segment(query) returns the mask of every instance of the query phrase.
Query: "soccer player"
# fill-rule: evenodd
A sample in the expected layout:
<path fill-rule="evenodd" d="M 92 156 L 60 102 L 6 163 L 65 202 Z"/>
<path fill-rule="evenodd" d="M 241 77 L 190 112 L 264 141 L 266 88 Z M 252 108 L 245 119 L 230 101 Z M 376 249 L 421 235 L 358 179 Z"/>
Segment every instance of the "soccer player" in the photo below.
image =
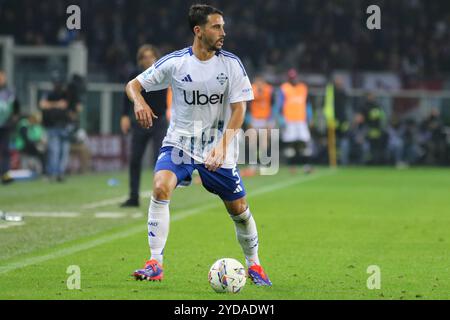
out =
<path fill-rule="evenodd" d="M 169 204 L 174 189 L 179 185 L 189 184 L 194 170 L 198 171 L 205 189 L 221 198 L 234 223 L 238 241 L 244 251 L 249 276 L 255 284 L 270 287 L 271 283 L 260 264 L 258 253 L 258 235 L 255 221 L 247 204 L 245 189 L 240 177 L 236 163 L 238 154 L 237 135 L 245 116 L 246 102 L 253 99 L 252 87 L 242 63 L 238 57 L 222 49 L 225 37 L 223 13 L 210 5 L 192 5 L 189 11 L 189 23 L 194 36 L 193 45 L 165 56 L 136 78 L 128 83 L 126 89 L 128 96 L 134 104 L 134 110 L 138 123 L 145 128 L 150 128 L 156 116 L 141 94 L 142 88 L 147 91 L 160 90 L 171 86 L 173 95 L 170 124 L 154 170 L 153 191 L 149 207 L 148 222 L 148 235 L 151 257 L 142 269 L 136 270 L 133 274 L 137 280 L 163 280 L 163 253 L 169 230 Z"/>

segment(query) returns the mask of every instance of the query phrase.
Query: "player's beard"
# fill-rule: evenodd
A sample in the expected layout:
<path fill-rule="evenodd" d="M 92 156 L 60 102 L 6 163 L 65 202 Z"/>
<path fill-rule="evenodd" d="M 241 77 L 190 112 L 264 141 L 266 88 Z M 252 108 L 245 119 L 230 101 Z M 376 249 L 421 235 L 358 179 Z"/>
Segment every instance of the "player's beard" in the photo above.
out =
<path fill-rule="evenodd" d="M 215 51 L 215 52 L 220 50 L 222 46 L 219 46 L 219 42 L 222 41 L 222 44 L 223 46 L 224 38 L 220 38 L 216 40 L 210 39 L 209 39 L 205 37 L 205 42 L 206 46 L 208 49 L 208 51 Z"/>

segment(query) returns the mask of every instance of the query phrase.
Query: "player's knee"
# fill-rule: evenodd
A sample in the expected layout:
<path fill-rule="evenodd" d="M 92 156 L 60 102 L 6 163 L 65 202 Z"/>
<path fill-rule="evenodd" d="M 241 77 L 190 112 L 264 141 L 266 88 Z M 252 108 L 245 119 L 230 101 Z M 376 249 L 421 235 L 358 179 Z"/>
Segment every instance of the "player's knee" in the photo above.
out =
<path fill-rule="evenodd" d="M 248 209 L 248 205 L 244 198 L 238 200 L 227 203 L 226 204 L 227 209 L 230 215 L 239 215 L 243 213 Z"/>
<path fill-rule="evenodd" d="M 171 190 L 170 186 L 162 181 L 155 181 L 153 191 L 153 197 L 157 200 L 170 200 Z"/>

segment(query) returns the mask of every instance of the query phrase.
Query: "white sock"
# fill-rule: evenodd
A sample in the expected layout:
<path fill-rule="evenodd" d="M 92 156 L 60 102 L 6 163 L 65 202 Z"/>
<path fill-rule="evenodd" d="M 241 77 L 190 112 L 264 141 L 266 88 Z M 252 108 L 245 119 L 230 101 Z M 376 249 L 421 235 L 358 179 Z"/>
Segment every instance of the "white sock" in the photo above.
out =
<path fill-rule="evenodd" d="M 161 265 L 163 262 L 163 253 L 166 242 L 168 237 L 169 229 L 170 218 L 169 211 L 169 200 L 157 200 L 152 197 L 151 196 L 151 200 L 148 213 L 148 240 L 150 248 L 151 254 L 151 259 L 156 259 Z"/>
<path fill-rule="evenodd" d="M 245 256 L 247 267 L 249 267 L 254 264 L 260 264 L 258 253 L 258 235 L 255 221 L 248 207 L 247 210 L 241 214 L 236 216 L 230 215 L 233 220 L 235 224 L 235 228 L 238 241 L 241 246 Z"/>

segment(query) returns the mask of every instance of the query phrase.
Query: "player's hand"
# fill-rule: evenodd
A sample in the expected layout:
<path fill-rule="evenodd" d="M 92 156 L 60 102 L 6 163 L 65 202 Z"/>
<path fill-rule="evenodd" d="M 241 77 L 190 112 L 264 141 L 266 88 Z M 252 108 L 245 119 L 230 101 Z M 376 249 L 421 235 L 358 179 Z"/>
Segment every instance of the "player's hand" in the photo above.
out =
<path fill-rule="evenodd" d="M 222 146 L 222 143 L 220 143 L 210 152 L 205 161 L 205 167 L 210 171 L 215 171 L 221 167 L 223 165 L 226 152 Z"/>
<path fill-rule="evenodd" d="M 120 127 L 123 134 L 126 135 L 128 133 L 131 126 L 131 122 L 129 117 L 127 116 L 122 116 L 120 122 Z"/>
<path fill-rule="evenodd" d="M 153 112 L 151 108 L 146 104 L 140 105 L 142 104 L 135 104 L 134 106 L 134 110 L 137 122 L 138 122 L 141 127 L 149 129 L 153 124 L 153 118 L 157 119 L 158 118 Z"/>

